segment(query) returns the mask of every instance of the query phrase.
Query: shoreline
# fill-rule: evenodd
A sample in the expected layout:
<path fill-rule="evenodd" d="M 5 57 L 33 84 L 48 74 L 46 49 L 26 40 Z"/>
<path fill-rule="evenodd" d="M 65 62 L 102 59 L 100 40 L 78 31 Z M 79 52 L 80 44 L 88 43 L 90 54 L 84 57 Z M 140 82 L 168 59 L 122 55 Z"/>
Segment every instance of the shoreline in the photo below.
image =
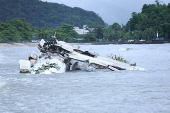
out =
<path fill-rule="evenodd" d="M 30 43 L 0 43 L 0 47 L 16 47 L 29 46 L 31 47 L 38 46 L 38 43 L 34 43 L 28 42 Z"/>
<path fill-rule="evenodd" d="M 70 43 L 68 44 L 75 45 L 102 45 L 117 44 L 161 44 L 168 43 L 170 42 L 166 42 L 158 43 L 159 42 L 155 43 L 154 42 L 148 43 L 115 43 L 109 42 L 105 42 L 103 43 Z M 39 43 L 36 43 L 28 42 L 26 43 L 0 43 L 0 47 L 20 47 L 25 46 L 34 47 L 38 46 Z"/>
<path fill-rule="evenodd" d="M 28 42 L 26 43 L 0 43 L 0 47 L 21 47 L 26 46 L 33 47 L 37 47 L 39 43 L 36 43 Z M 68 44 L 75 45 L 94 45 L 96 44 L 90 43 L 70 43 Z"/>

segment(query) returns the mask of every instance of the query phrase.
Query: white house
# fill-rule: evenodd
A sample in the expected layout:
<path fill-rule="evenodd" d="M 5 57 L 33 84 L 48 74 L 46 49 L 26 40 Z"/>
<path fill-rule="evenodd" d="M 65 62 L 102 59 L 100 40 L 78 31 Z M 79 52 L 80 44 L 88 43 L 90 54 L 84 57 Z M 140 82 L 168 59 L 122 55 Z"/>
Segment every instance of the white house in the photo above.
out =
<path fill-rule="evenodd" d="M 128 42 L 134 42 L 134 40 L 128 40 Z"/>
<path fill-rule="evenodd" d="M 80 27 L 74 27 L 74 30 L 79 34 L 86 34 L 90 31 L 86 30 L 86 26 L 88 25 L 84 25 L 83 28 L 83 29 L 78 28 Z"/>

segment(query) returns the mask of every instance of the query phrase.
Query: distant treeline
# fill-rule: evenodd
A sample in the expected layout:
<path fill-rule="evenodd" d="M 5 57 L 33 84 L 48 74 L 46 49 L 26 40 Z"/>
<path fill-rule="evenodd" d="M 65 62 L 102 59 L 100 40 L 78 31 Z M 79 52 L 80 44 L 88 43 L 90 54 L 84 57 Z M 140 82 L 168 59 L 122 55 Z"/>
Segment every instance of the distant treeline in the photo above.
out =
<path fill-rule="evenodd" d="M 125 41 L 130 40 L 128 39 L 138 41 L 142 39 L 148 41 L 150 41 L 150 39 L 158 37 L 157 36 L 157 31 L 159 34 L 159 38 L 162 37 L 166 39 L 166 40 L 169 39 L 170 41 L 170 2 L 168 5 L 164 4 L 162 4 L 157 0 L 155 2 L 155 4 L 148 4 L 150 5 L 144 4 L 141 13 L 132 12 L 132 16 L 129 20 L 126 25 L 122 25 L 122 26 L 117 23 L 113 23 L 113 25 L 108 27 L 104 28 L 103 34 L 105 39 L 113 40 L 117 41 L 120 40 L 124 42 Z"/>
<path fill-rule="evenodd" d="M 170 2 L 167 6 L 166 4 L 161 4 L 158 0 L 156 0 L 154 4 L 148 4 L 150 5 L 144 4 L 141 13 L 132 12 L 132 16 L 129 20 L 126 25 L 119 25 L 118 23 L 114 23 L 111 25 L 106 25 L 104 26 L 97 22 L 92 22 L 94 23 L 86 24 L 88 25 L 86 29 L 89 29 L 90 32 L 88 34 L 80 35 L 78 34 L 73 30 L 74 24 L 63 24 L 59 26 L 53 27 L 41 27 L 41 28 L 33 26 L 31 23 L 26 21 L 26 19 L 20 18 L 14 18 L 10 20 L 4 22 L 0 22 L 0 42 L 8 42 L 12 41 L 16 42 L 23 41 L 29 41 L 37 39 L 50 39 L 52 35 L 56 32 L 56 38 L 59 40 L 63 40 L 67 42 L 79 41 L 75 39 L 84 39 L 83 41 L 89 42 L 104 41 L 112 42 L 113 41 L 126 42 L 127 40 L 131 40 L 138 41 L 142 39 L 148 42 L 153 38 L 156 38 L 157 34 L 157 32 L 159 33 L 159 37 L 162 37 L 166 39 L 166 40 L 170 40 Z M 25 0 L 21 0 L 19 1 L 23 1 Z M 38 3 L 38 0 L 34 0 L 37 1 Z"/>
<path fill-rule="evenodd" d="M 101 17 L 97 14 L 91 11 L 87 11 L 77 7 L 72 8 L 67 6 L 63 4 L 53 3 L 47 2 L 43 2 L 39 0 L 0 0 L 0 21 L 4 22 L 11 19 L 16 18 L 25 18 L 27 22 L 31 24 L 32 26 L 40 28 L 45 27 L 55 28 L 55 27 L 64 25 L 65 24 L 70 24 L 76 26 L 82 27 L 83 25 L 87 25 L 91 24 L 95 22 L 103 26 L 105 25 L 105 24 Z"/>
<path fill-rule="evenodd" d="M 148 4 L 150 5 L 145 4 L 143 5 L 142 12 L 140 13 L 133 12 L 132 14 L 132 18 L 130 19 L 126 25 L 126 31 L 131 31 L 133 38 L 137 39 L 136 38 L 138 37 L 141 38 L 148 39 L 152 37 L 156 37 L 156 33 L 158 30 L 159 36 L 159 37 L 163 37 L 167 39 L 169 38 L 170 40 L 170 2 L 168 5 L 162 4 L 157 0 L 155 2 L 155 4 Z"/>
<path fill-rule="evenodd" d="M 73 29 L 73 25 L 65 24 L 62 26 L 54 28 L 45 27 L 43 28 L 37 28 L 33 27 L 28 23 L 27 23 L 25 19 L 19 18 L 15 18 L 8 21 L 0 23 L 0 42 L 30 42 L 32 40 L 47 39 L 51 39 L 51 38 L 54 34 L 56 31 L 56 36 L 58 40 L 63 40 L 69 42 L 71 42 L 73 38 L 75 38 L 79 35 Z"/>

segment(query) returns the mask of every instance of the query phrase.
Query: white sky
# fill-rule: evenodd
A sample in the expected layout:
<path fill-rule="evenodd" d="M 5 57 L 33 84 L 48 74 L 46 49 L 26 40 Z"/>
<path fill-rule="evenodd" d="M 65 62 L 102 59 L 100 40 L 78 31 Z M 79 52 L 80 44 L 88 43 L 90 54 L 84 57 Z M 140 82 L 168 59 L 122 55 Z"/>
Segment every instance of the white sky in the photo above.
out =
<path fill-rule="evenodd" d="M 79 7 L 85 10 L 92 11 L 93 11 L 98 14 L 104 21 L 106 23 L 110 25 L 111 25 L 115 22 L 119 23 L 120 24 L 126 24 L 127 22 L 131 17 L 131 13 L 133 12 L 137 12 L 137 13 L 141 12 L 142 6 L 145 4 L 154 4 L 155 2 L 155 0 L 40 0 L 43 1 L 52 2 L 62 4 L 64 4 L 71 7 Z M 170 3 L 170 0 L 162 0 L 163 2 L 163 3 L 167 4 Z"/>

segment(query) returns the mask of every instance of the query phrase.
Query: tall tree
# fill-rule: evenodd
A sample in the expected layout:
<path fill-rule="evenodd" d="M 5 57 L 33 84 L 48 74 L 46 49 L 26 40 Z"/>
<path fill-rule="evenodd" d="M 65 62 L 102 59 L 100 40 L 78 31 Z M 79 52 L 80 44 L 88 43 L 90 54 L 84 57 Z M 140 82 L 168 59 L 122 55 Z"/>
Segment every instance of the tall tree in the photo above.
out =
<path fill-rule="evenodd" d="M 15 19 L 12 19 L 8 21 L 4 22 L 0 24 L 0 28 L 1 36 L 0 34 L 1 38 L 1 42 L 17 42 L 22 40 L 23 41 L 30 41 L 32 38 L 32 29 L 29 23 L 26 22 L 25 19 L 17 18 L 13 18 Z"/>

